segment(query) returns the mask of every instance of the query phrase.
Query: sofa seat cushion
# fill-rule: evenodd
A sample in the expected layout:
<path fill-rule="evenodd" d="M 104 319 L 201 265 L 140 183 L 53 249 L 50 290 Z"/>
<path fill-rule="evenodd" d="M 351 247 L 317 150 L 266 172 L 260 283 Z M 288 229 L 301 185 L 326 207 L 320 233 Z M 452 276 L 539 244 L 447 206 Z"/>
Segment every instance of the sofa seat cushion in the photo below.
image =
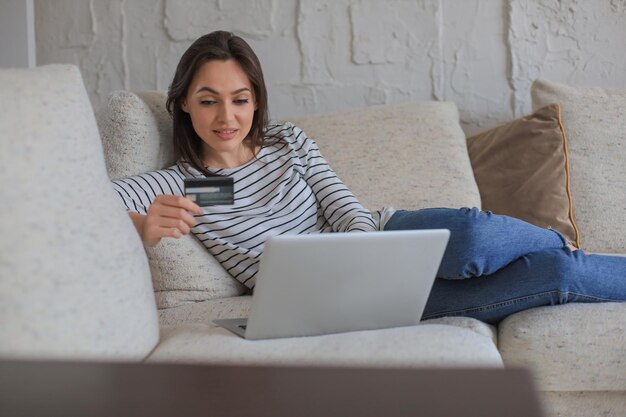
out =
<path fill-rule="evenodd" d="M 457 366 L 462 367 L 502 367 L 501 356 L 491 339 L 468 329 L 438 324 L 423 324 L 415 326 L 367 331 L 360 331 L 321 336 L 249 341 L 239 337 L 222 328 L 207 324 L 187 324 L 180 326 L 166 326 L 161 328 L 161 341 L 147 360 L 153 362 L 215 363 L 224 364 L 275 365 L 401 367 Z"/>
<path fill-rule="evenodd" d="M 540 397 L 546 416 L 571 417 L 611 417 L 626 416 L 626 392 L 622 391 L 593 391 L 557 392 L 541 392 Z"/>
<path fill-rule="evenodd" d="M 379 330 L 354 332 L 332 335 L 260 341 L 246 341 L 213 324 L 212 319 L 248 317 L 252 296 L 239 296 L 184 305 L 159 311 L 162 338 L 158 347 L 148 360 L 223 363 L 233 362 L 258 363 L 336 365 L 354 365 L 417 366 L 438 365 L 499 366 L 501 362 L 497 349 L 496 332 L 494 327 L 474 319 L 459 317 L 447 317 L 425 321 L 418 326 Z"/>
<path fill-rule="evenodd" d="M 158 311 L 159 315 L 159 320 L 161 327 L 169 326 L 171 327 L 180 326 L 188 324 L 211 324 L 213 320 L 225 318 L 243 318 L 248 316 L 252 297 L 250 296 L 238 296 L 210 300 L 194 303 L 189 303 L 173 308 L 162 309 Z"/>
<path fill-rule="evenodd" d="M 538 386 L 544 391 L 626 391 L 626 303 L 580 304 L 536 308 L 515 314 L 502 321 L 499 326 L 499 346 L 505 365 L 530 367 L 536 376 Z"/>
<path fill-rule="evenodd" d="M 174 327 L 189 324 L 203 324 L 212 325 L 212 321 L 216 319 L 229 318 L 243 318 L 248 317 L 252 298 L 251 296 L 239 296 L 226 298 L 210 300 L 198 303 L 191 303 L 177 307 L 159 310 L 159 318 L 161 327 Z M 464 317 L 443 317 L 424 321 L 424 323 L 449 325 L 463 328 L 471 330 L 478 334 L 488 338 L 497 346 L 497 331 L 495 327 L 475 319 Z"/>

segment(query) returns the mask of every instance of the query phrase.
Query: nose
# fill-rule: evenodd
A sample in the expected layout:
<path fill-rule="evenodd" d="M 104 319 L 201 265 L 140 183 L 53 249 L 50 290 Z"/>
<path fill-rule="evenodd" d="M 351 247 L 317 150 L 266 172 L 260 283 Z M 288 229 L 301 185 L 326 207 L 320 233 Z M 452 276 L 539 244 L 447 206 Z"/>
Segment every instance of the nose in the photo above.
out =
<path fill-rule="evenodd" d="M 229 122 L 233 119 L 234 115 L 234 111 L 233 106 L 229 103 L 223 103 L 220 107 L 220 111 L 218 117 L 219 117 L 219 121 L 223 123 Z"/>

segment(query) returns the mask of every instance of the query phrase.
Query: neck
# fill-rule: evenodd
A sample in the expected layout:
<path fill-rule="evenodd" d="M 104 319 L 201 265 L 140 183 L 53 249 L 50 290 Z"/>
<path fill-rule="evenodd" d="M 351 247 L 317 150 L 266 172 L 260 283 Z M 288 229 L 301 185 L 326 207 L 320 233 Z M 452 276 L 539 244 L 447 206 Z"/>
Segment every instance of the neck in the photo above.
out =
<path fill-rule="evenodd" d="M 232 152 L 216 153 L 218 152 L 212 151 L 203 160 L 203 162 L 206 167 L 224 169 L 235 168 L 245 164 L 253 159 L 259 149 L 252 149 L 249 145 L 242 143 L 240 147 L 236 151 Z"/>

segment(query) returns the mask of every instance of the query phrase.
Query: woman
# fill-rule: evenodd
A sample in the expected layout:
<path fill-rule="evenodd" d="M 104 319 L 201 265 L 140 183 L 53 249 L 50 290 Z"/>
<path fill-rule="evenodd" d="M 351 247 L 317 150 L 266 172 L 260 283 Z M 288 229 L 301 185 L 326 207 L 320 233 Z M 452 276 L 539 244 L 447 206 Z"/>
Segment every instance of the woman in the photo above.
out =
<path fill-rule="evenodd" d="M 168 94 L 167 107 L 173 118 L 175 148 L 181 158 L 175 165 L 166 169 L 114 182 L 114 187 L 124 202 L 145 245 L 157 245 L 162 238 L 194 234 L 234 278 L 252 290 L 265 240 L 270 236 L 288 233 L 361 232 L 389 230 L 446 228 L 451 230 L 451 238 L 423 315 L 424 319 L 450 315 L 465 315 L 493 324 L 515 312 L 538 306 L 578 301 L 626 301 L 626 258 L 591 255 L 571 250 L 563 236 L 555 230 L 543 229 L 516 219 L 474 209 L 432 209 L 405 211 L 386 208 L 372 216 L 337 177 L 320 153 L 317 145 L 298 128 L 290 124 L 268 126 L 267 95 L 260 63 L 249 45 L 239 37 L 220 31 L 200 37 L 182 56 Z M 234 205 L 201 208 L 183 196 L 183 179 L 225 174 L 234 178 L 236 191 Z"/>

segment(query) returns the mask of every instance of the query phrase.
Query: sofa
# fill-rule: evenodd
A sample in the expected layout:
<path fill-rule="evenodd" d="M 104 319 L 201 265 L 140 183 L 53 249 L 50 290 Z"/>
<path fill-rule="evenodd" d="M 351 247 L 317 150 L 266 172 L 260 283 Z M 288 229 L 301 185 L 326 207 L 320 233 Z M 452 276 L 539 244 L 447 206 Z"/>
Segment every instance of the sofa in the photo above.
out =
<path fill-rule="evenodd" d="M 155 247 L 144 247 L 109 181 L 165 167 L 174 162 L 164 91 L 112 91 L 107 105 L 94 114 L 77 66 L 51 65 L 29 70 L 0 70 L 0 213 L 0 359 L 63 359 L 192 363 L 394 367 L 529 367 L 548 416 L 626 416 L 626 303 L 573 304 L 541 307 L 514 314 L 494 326 L 470 318 L 448 317 L 424 321 L 417 326 L 307 337 L 247 342 L 212 323 L 215 318 L 246 317 L 251 298 L 192 236 L 164 240 Z M 504 175 L 513 164 L 498 152 L 500 166 L 484 171 L 490 160 L 480 150 L 515 139 L 533 115 L 468 140 L 460 127 L 458 108 L 450 102 L 423 102 L 380 106 L 291 120 L 316 140 L 332 167 L 367 208 L 481 207 L 481 198 L 497 206 L 483 191 L 500 183 L 527 183 L 541 164 L 521 164 L 532 173 Z M 552 152 L 537 152 L 549 164 L 560 166 L 560 200 L 549 190 L 551 206 L 529 220 L 572 233 L 571 242 L 592 252 L 626 252 L 625 205 L 611 206 L 613 218 L 597 210 L 598 197 L 613 202 L 626 201 L 626 190 L 622 184 L 626 144 L 624 106 L 610 114 L 579 117 L 568 109 L 593 110 L 607 106 L 606 100 L 624 103 L 626 94 L 594 89 L 583 92 L 592 102 L 581 105 L 580 89 L 546 82 L 533 85 L 533 104 L 537 111 L 557 102 L 555 124 L 549 125 L 561 138 Z M 621 134 L 610 136 L 606 144 L 585 141 L 589 129 L 607 134 L 621 126 Z M 510 207 L 498 211 L 519 210 L 525 200 L 523 196 Z M 592 176 L 599 165 L 613 171 Z M 611 231 L 599 234 L 609 221 Z"/>

